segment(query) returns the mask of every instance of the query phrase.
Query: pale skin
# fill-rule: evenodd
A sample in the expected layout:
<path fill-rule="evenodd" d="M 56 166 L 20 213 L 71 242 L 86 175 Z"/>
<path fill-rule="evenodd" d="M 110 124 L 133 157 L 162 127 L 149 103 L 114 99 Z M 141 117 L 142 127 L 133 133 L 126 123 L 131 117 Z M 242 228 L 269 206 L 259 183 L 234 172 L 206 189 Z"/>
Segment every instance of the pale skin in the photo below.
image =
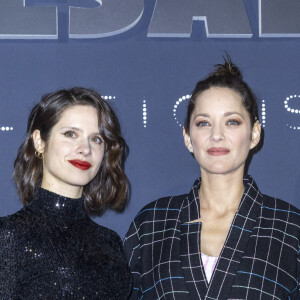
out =
<path fill-rule="evenodd" d="M 51 131 L 50 138 L 47 142 L 43 141 L 41 137 L 40 130 L 35 130 L 32 135 L 35 148 L 37 152 L 43 154 L 42 162 L 43 164 L 43 170 L 41 187 L 57 194 L 67 197 L 76 199 L 81 197 L 83 191 L 83 187 L 91 181 L 96 175 L 98 171 L 104 155 L 104 143 L 99 132 L 97 110 L 91 106 L 78 105 L 67 108 L 61 115 L 59 120 L 53 127 Z M 79 169 L 69 162 L 73 160 L 78 160 L 87 162 L 92 166 L 86 170 Z"/>
<path fill-rule="evenodd" d="M 242 103 L 240 95 L 232 89 L 219 87 L 212 87 L 198 95 L 196 99 L 196 105 L 191 117 L 189 133 L 183 130 L 184 140 L 186 146 L 191 153 L 193 153 L 200 167 L 201 173 L 201 185 L 199 190 L 200 208 L 200 219 L 191 222 L 202 222 L 201 237 L 201 252 L 207 255 L 217 257 L 220 255 L 236 212 L 238 208 L 244 191 L 243 178 L 245 164 L 249 151 L 255 147 L 259 142 L 261 133 L 261 127 L 259 122 L 255 122 L 252 128 L 249 115 Z"/>

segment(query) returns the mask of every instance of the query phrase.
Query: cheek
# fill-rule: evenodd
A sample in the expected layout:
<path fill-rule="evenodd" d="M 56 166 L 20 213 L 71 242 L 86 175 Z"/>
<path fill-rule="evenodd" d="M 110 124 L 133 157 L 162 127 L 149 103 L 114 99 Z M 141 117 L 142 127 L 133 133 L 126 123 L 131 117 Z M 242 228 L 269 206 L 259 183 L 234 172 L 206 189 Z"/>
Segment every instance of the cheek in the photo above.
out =
<path fill-rule="evenodd" d="M 53 164 L 54 163 L 57 161 L 58 163 L 63 160 L 65 161 L 66 158 L 70 155 L 72 148 L 68 143 L 54 143 L 51 145 L 49 145 L 48 158 L 52 160 Z"/>
<path fill-rule="evenodd" d="M 243 135 L 236 139 L 237 144 L 239 149 L 245 149 L 243 150 L 248 151 L 250 150 L 251 142 L 251 138 L 252 138 L 250 133 L 248 132 L 244 133 Z"/>
<path fill-rule="evenodd" d="M 207 147 L 208 143 L 204 140 L 206 139 L 200 138 L 197 139 L 193 141 L 193 145 L 194 153 L 197 154 L 197 153 L 201 154 L 201 152 L 205 152 L 206 151 L 208 146 Z"/>
<path fill-rule="evenodd" d="M 104 148 L 98 149 L 100 148 L 95 148 L 93 151 L 94 160 L 95 164 L 100 166 L 104 156 Z"/>
<path fill-rule="evenodd" d="M 202 132 L 191 132 L 191 134 L 190 136 L 192 145 L 195 146 L 200 145 L 198 146 L 204 145 L 204 144 L 207 139 L 209 135 L 206 131 L 203 130 Z"/>

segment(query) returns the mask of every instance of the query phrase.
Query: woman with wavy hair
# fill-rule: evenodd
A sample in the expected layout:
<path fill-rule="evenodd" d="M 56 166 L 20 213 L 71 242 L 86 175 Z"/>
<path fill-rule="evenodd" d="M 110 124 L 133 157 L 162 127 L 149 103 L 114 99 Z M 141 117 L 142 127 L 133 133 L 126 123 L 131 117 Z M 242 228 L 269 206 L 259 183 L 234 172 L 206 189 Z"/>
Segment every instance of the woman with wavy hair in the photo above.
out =
<path fill-rule="evenodd" d="M 100 215 L 107 209 L 122 210 L 126 204 L 128 189 L 128 181 L 123 169 L 126 146 L 121 134 L 119 123 L 112 109 L 97 92 L 83 88 L 73 88 L 68 90 L 61 90 L 45 95 L 30 113 L 25 140 L 19 149 L 14 166 L 14 178 L 19 194 L 24 206 L 21 210 L 14 214 L 0 219 L 0 299 L 126 299 L 131 289 L 131 276 L 123 255 L 120 237 L 114 232 L 93 222 L 88 215 Z"/>
<path fill-rule="evenodd" d="M 189 101 L 183 133 L 185 145 L 200 167 L 201 175 L 194 183 L 190 192 L 183 195 L 162 198 L 147 205 L 137 215 L 126 236 L 124 245 L 134 279 L 133 291 L 130 299 L 174 299 L 237 300 L 300 299 L 299 287 L 300 271 L 300 210 L 281 200 L 262 194 L 251 176 L 245 174 L 245 165 L 250 151 L 255 149 L 260 141 L 261 131 L 256 100 L 250 88 L 243 80 L 240 72 L 228 57 L 223 65 L 218 65 L 215 71 L 206 78 L 198 82 Z"/>

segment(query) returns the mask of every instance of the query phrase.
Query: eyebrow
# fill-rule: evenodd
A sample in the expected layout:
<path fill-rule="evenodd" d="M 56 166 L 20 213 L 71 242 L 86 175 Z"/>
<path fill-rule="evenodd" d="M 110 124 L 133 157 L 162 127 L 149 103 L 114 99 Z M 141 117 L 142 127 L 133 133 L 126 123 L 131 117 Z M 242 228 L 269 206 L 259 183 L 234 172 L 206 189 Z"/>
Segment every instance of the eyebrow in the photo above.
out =
<path fill-rule="evenodd" d="M 209 118 L 210 117 L 209 114 L 202 113 L 198 113 L 200 114 L 195 115 L 193 119 L 195 120 L 197 117 L 204 117 Z"/>
<path fill-rule="evenodd" d="M 71 127 L 67 126 L 66 127 L 62 127 L 61 130 L 70 129 L 68 130 L 82 131 L 80 128 L 69 126 Z"/>
<path fill-rule="evenodd" d="M 75 127 L 69 126 L 71 127 L 66 126 L 68 127 L 62 127 L 61 130 L 72 130 L 82 132 L 82 129 Z M 94 134 L 102 136 L 101 135 L 99 131 L 91 134 L 93 135 Z"/>
<path fill-rule="evenodd" d="M 237 112 L 227 112 L 223 115 L 226 116 L 228 116 L 236 114 L 240 116 L 240 117 L 244 119 L 244 117 L 241 113 Z"/>
<path fill-rule="evenodd" d="M 240 116 L 240 117 L 244 119 L 244 117 L 241 113 L 237 112 L 227 112 L 223 114 L 225 115 L 223 116 L 227 117 L 228 116 L 235 115 L 235 114 Z M 203 117 L 208 118 L 211 116 L 208 114 L 204 113 L 200 113 L 196 115 L 195 114 L 194 119 L 196 119 L 198 117 Z"/>

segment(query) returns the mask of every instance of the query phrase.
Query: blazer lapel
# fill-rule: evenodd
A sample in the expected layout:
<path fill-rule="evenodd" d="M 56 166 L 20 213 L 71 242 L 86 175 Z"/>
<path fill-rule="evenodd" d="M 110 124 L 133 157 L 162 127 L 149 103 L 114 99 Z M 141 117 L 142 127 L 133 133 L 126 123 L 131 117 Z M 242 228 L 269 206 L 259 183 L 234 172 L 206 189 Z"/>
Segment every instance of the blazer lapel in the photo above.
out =
<path fill-rule="evenodd" d="M 239 208 L 235 216 L 217 264 L 205 299 L 226 299 L 230 298 L 230 293 L 239 265 L 253 228 L 260 213 L 261 209 L 262 197 L 255 183 L 249 175 L 244 180 L 245 191 L 242 198 Z"/>
<path fill-rule="evenodd" d="M 200 179 L 197 179 L 191 191 L 188 195 L 184 202 L 180 217 L 181 222 L 180 247 L 180 258 L 182 270 L 184 276 L 187 289 L 189 291 L 189 295 L 188 299 L 204 299 L 207 292 L 208 285 L 206 281 L 200 251 L 200 238 L 201 224 L 200 222 L 192 223 L 187 223 L 200 218 L 200 205 L 198 193 L 200 185 Z"/>

